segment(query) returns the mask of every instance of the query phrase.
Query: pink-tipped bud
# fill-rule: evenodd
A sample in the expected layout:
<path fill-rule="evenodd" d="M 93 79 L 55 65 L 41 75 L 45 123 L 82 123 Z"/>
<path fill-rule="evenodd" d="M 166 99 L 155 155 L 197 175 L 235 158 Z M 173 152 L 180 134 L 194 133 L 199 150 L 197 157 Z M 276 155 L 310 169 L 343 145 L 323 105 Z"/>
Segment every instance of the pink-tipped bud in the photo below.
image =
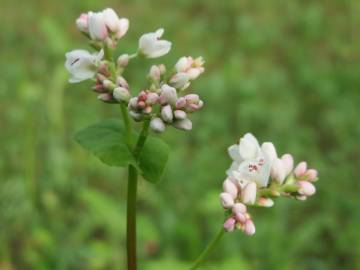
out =
<path fill-rule="evenodd" d="M 115 88 L 116 86 L 113 82 L 107 79 L 106 78 L 103 82 L 104 89 L 105 88 L 111 90 Z"/>
<path fill-rule="evenodd" d="M 176 102 L 176 108 L 179 109 L 183 109 L 186 105 L 186 99 L 184 97 L 180 97 Z"/>
<path fill-rule="evenodd" d="M 97 98 L 102 101 L 108 103 L 116 103 L 116 101 L 114 99 L 112 94 L 110 93 L 101 93 L 103 94 L 99 94 Z"/>
<path fill-rule="evenodd" d="M 151 66 L 148 76 L 150 79 L 151 80 L 156 82 L 160 81 L 161 75 L 161 71 L 159 67 L 159 66 L 154 65 L 152 66 Z"/>
<path fill-rule="evenodd" d="M 255 234 L 256 230 L 255 226 L 252 220 L 251 219 L 247 219 L 249 220 L 246 220 L 244 228 L 244 233 L 247 235 L 251 236 Z"/>
<path fill-rule="evenodd" d="M 172 109 L 170 105 L 165 105 L 167 106 L 162 107 L 161 112 L 161 117 L 165 122 L 170 123 L 173 121 L 173 114 Z"/>
<path fill-rule="evenodd" d="M 231 208 L 234 204 L 234 200 L 232 196 L 228 193 L 224 192 L 220 194 L 220 200 L 223 207 L 227 209 Z"/>
<path fill-rule="evenodd" d="M 281 159 L 276 158 L 273 162 L 273 163 L 271 167 L 271 177 L 280 184 L 282 184 L 284 181 L 286 176 L 285 174 L 285 170 L 283 162 Z"/>
<path fill-rule="evenodd" d="M 235 219 L 239 222 L 243 224 L 245 223 L 247 219 L 245 215 L 242 213 L 236 213 L 235 215 Z"/>
<path fill-rule="evenodd" d="M 307 169 L 307 163 L 303 161 L 298 164 L 294 170 L 294 172 L 295 176 L 299 178 L 300 177 L 304 175 L 306 173 Z"/>
<path fill-rule="evenodd" d="M 235 228 L 236 220 L 233 218 L 228 218 L 225 222 L 223 226 L 224 226 L 224 229 L 228 232 L 232 232 Z"/>
<path fill-rule="evenodd" d="M 283 162 L 284 167 L 285 171 L 285 174 L 288 175 L 290 174 L 293 169 L 294 163 L 294 162 L 293 158 L 291 154 L 284 154 L 281 158 L 281 159 Z"/>
<path fill-rule="evenodd" d="M 116 87 L 113 91 L 113 95 L 116 100 L 120 102 L 122 101 L 127 102 L 130 100 L 131 96 L 128 89 L 121 87 Z"/>
<path fill-rule="evenodd" d="M 187 119 L 182 119 L 184 120 L 176 120 L 173 124 L 173 125 L 175 128 L 183 130 L 188 131 L 192 129 L 192 124 L 191 120 Z"/>
<path fill-rule="evenodd" d="M 318 171 L 315 169 L 310 169 L 305 173 L 306 177 L 306 180 L 311 181 L 313 181 L 317 179 L 318 175 Z"/>
<path fill-rule="evenodd" d="M 128 83 L 125 79 L 124 77 L 120 76 L 118 76 L 116 80 L 116 85 L 124 88 L 129 89 L 129 87 Z"/>
<path fill-rule="evenodd" d="M 163 121 L 161 120 L 163 119 L 157 118 L 153 118 L 150 123 L 150 127 L 154 132 L 161 133 L 165 131 L 165 125 Z"/>
<path fill-rule="evenodd" d="M 242 191 L 241 194 L 242 202 L 246 204 L 254 204 L 256 199 L 257 187 L 255 182 L 248 182 Z"/>
<path fill-rule="evenodd" d="M 76 21 L 76 24 L 79 31 L 84 32 L 88 32 L 88 14 L 84 13 L 82 13 Z"/>
<path fill-rule="evenodd" d="M 117 60 L 117 63 L 118 67 L 123 68 L 124 68 L 128 65 L 129 61 L 129 55 L 127 54 L 123 54 L 119 56 Z"/>
<path fill-rule="evenodd" d="M 311 183 L 307 181 L 299 181 L 297 182 L 300 188 L 299 187 L 298 193 L 302 195 L 309 196 L 311 196 L 315 194 L 316 190 L 315 186 Z"/>
<path fill-rule="evenodd" d="M 270 142 L 264 142 L 261 147 L 262 151 L 266 154 L 272 164 L 277 158 L 277 153 L 274 144 Z"/>
<path fill-rule="evenodd" d="M 248 211 L 247 210 L 246 204 L 245 206 L 243 203 L 235 203 L 233 207 L 232 208 L 232 212 L 235 214 L 240 213 L 244 214 Z"/>
<path fill-rule="evenodd" d="M 266 207 L 272 207 L 274 205 L 274 201 L 270 198 L 261 197 L 258 201 L 257 203 L 259 206 Z"/>
<path fill-rule="evenodd" d="M 159 99 L 159 97 L 157 93 L 151 92 L 147 94 L 146 103 L 147 104 L 151 106 L 157 103 L 158 103 Z"/>
<path fill-rule="evenodd" d="M 174 113 L 174 117 L 179 120 L 182 120 L 187 118 L 187 116 L 186 112 L 185 112 L 181 110 L 175 110 Z"/>

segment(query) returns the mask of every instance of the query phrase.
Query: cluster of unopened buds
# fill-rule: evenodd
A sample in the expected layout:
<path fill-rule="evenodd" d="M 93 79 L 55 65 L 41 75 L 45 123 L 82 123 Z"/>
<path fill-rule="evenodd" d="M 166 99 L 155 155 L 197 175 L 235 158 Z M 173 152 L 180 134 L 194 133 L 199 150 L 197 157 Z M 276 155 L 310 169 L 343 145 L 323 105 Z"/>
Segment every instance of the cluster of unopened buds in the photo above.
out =
<path fill-rule="evenodd" d="M 223 191 L 220 195 L 221 203 L 227 214 L 227 218 L 224 224 L 224 229 L 230 232 L 237 228 L 241 230 L 248 235 L 253 235 L 255 232 L 255 226 L 250 215 L 246 209 L 250 206 L 271 207 L 275 204 L 273 199 L 281 196 L 304 200 L 315 194 L 316 189 L 313 183 L 318 180 L 317 175 L 317 170 L 307 168 L 307 163 L 303 161 L 298 164 L 294 167 L 294 161 L 292 155 L 285 154 L 278 158 L 277 152 L 274 146 L 271 142 L 265 142 L 260 146 L 256 138 L 248 132 L 238 143 L 231 146 L 227 149 L 233 162 L 227 173 L 227 177 L 223 184 Z"/>
<path fill-rule="evenodd" d="M 150 121 L 150 127 L 154 132 L 165 132 L 166 126 L 171 125 L 178 129 L 187 130 L 192 129 L 192 123 L 188 115 L 199 110 L 203 107 L 203 102 L 197 94 L 188 93 L 192 82 L 204 72 L 204 62 L 202 57 L 194 58 L 189 56 L 180 58 L 169 73 L 163 64 L 152 66 L 147 77 L 149 84 L 145 89 L 133 94 L 123 74 L 130 60 L 136 57 L 157 58 L 167 54 L 171 48 L 171 42 L 161 39 L 164 32 L 162 28 L 152 33 L 145 34 L 140 37 L 137 51 L 133 54 L 121 54 L 115 63 L 112 55 L 119 41 L 126 33 L 129 27 L 128 19 L 118 17 L 114 10 L 108 8 L 100 12 L 90 12 L 82 14 L 76 21 L 77 28 L 88 38 L 91 46 L 96 50 L 95 54 L 85 50 L 75 50 L 66 54 L 66 61 L 65 65 L 71 75 L 70 82 L 75 83 L 90 79 L 95 80 L 94 91 L 98 93 L 98 99 L 104 102 L 121 104 L 127 106 L 130 116 L 136 121 Z"/>

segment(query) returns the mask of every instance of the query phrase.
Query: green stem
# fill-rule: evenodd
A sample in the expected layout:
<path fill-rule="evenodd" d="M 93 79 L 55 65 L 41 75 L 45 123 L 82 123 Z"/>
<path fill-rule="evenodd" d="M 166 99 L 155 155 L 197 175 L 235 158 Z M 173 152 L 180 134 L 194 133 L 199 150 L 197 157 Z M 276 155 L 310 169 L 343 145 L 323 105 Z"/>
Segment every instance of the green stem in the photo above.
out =
<path fill-rule="evenodd" d="M 127 213 L 127 270 L 136 270 L 137 268 L 136 236 L 136 212 L 137 190 L 138 174 L 137 170 L 133 165 L 129 165 L 128 170 Z M 136 160 L 137 161 L 145 142 L 148 135 L 149 125 L 149 120 L 144 122 L 142 130 L 136 144 L 135 148 L 133 152 Z M 130 149 L 132 149 L 132 130 L 127 110 L 124 104 L 121 104 L 121 109 L 125 126 L 127 143 Z"/>
<path fill-rule="evenodd" d="M 127 207 L 127 270 L 137 270 L 137 264 L 136 241 L 136 211 L 137 189 L 137 171 L 135 167 L 129 164 L 128 171 L 128 184 Z"/>
<path fill-rule="evenodd" d="M 138 159 L 142 149 L 144 145 L 149 132 L 150 121 L 148 118 L 146 121 L 145 119 L 142 130 L 140 134 L 134 150 L 134 155 L 137 161 L 137 159 Z"/>
<path fill-rule="evenodd" d="M 127 144 L 130 150 L 131 148 L 132 150 L 132 130 L 130 121 L 128 111 L 125 104 L 123 103 L 121 103 L 120 106 L 124 123 L 126 132 L 126 136 Z"/>
<path fill-rule="evenodd" d="M 208 245 L 205 249 L 199 256 L 194 263 L 190 270 L 194 270 L 198 268 L 203 262 L 205 259 L 213 250 L 217 245 L 223 236 L 225 232 L 225 231 L 222 226 L 221 228 L 217 234 L 213 239 Z"/>

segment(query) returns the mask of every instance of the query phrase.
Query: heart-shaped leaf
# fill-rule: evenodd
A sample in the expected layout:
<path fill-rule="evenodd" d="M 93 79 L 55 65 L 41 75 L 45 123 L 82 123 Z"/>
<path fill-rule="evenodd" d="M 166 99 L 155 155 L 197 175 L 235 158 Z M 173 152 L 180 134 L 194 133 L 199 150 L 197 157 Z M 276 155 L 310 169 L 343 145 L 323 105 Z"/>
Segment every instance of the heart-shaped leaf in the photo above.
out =
<path fill-rule="evenodd" d="M 148 182 L 156 183 L 160 181 L 164 173 L 169 156 L 170 151 L 168 145 L 160 139 L 155 137 L 151 137 L 149 136 L 146 141 L 144 147 L 141 152 L 139 158 L 139 166 L 142 171 L 142 175 Z"/>
<path fill-rule="evenodd" d="M 140 153 L 139 157 L 137 162 L 126 143 L 126 138 L 125 131 L 120 121 L 116 120 L 107 120 L 100 123 L 92 125 L 80 131 L 75 135 L 75 139 L 78 143 L 97 157 L 104 163 L 111 166 L 118 166 L 123 167 L 132 164 L 139 170 L 144 179 L 150 182 L 155 183 L 159 182 L 163 175 L 169 155 L 169 146 L 159 138 L 149 136 L 146 140 L 143 148 Z M 134 134 L 134 141 L 137 140 L 138 135 Z"/>
<path fill-rule="evenodd" d="M 116 120 L 107 120 L 100 123 L 89 126 L 80 131 L 75 135 L 75 139 L 78 143 L 97 157 L 104 163 L 110 166 L 117 166 L 124 167 L 130 164 L 137 165 L 134 158 L 126 143 L 124 128 L 122 126 L 120 121 Z"/>

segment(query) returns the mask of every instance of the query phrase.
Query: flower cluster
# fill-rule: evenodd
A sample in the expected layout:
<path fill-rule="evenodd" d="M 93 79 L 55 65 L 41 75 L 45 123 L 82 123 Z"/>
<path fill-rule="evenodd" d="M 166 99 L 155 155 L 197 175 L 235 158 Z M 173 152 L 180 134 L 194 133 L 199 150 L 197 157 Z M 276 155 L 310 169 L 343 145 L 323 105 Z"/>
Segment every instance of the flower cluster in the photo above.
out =
<path fill-rule="evenodd" d="M 164 29 L 159 29 L 154 32 L 142 35 L 139 39 L 137 52 L 133 54 L 124 53 L 118 57 L 117 61 L 113 61 L 113 53 L 119 41 L 126 33 L 129 27 L 129 20 L 118 16 L 113 9 L 108 8 L 100 12 L 90 12 L 81 14 L 76 21 L 77 28 L 88 38 L 91 46 L 98 51 L 92 53 L 85 50 L 75 50 L 66 54 L 66 61 L 65 65 L 71 76 L 69 82 L 76 83 L 90 79 L 95 81 L 93 89 L 98 95 L 98 99 L 107 103 L 121 104 L 127 107 L 130 116 L 136 121 L 150 121 L 150 128 L 156 132 L 163 132 L 170 125 L 178 129 L 187 130 L 192 129 L 192 123 L 188 116 L 202 108 L 204 103 L 197 94 L 189 93 L 191 82 L 199 77 L 204 71 L 204 61 L 202 57 L 194 58 L 190 56 L 181 57 L 170 72 L 163 64 L 151 66 L 148 76 L 149 85 L 141 90 L 134 94 L 130 90 L 129 84 L 122 74 L 131 60 L 136 57 L 157 58 L 167 54 L 171 49 L 172 43 L 161 39 L 164 33 Z"/>
<path fill-rule="evenodd" d="M 275 146 L 270 142 L 265 142 L 260 146 L 256 138 L 252 134 L 248 133 L 237 143 L 228 148 L 228 153 L 233 161 L 231 166 L 227 171 L 227 177 L 223 184 L 223 193 L 220 194 L 221 203 L 228 213 L 228 217 L 224 224 L 224 229 L 231 232 L 235 228 L 241 229 L 248 235 L 253 235 L 255 232 L 255 227 L 245 205 L 251 205 L 265 207 L 272 207 L 274 203 L 273 199 L 277 197 L 283 196 L 295 198 L 299 200 L 305 200 L 310 196 L 314 195 L 316 191 L 313 182 L 317 181 L 317 171 L 314 169 L 308 169 L 306 161 L 301 162 L 294 168 L 294 161 L 292 155 L 286 153 L 279 158 Z"/>

